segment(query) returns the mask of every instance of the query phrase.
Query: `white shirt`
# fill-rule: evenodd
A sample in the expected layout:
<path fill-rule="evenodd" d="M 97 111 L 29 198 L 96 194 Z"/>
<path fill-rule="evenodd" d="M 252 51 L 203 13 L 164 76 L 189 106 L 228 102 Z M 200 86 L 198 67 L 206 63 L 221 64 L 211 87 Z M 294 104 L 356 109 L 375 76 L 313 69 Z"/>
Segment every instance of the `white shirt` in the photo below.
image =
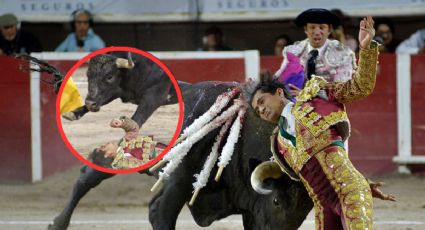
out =
<path fill-rule="evenodd" d="M 421 29 L 416 32 L 409 37 L 409 38 L 405 40 L 397 47 L 396 52 L 398 54 L 418 54 L 419 50 L 425 45 L 425 29 Z"/>
<path fill-rule="evenodd" d="M 307 47 L 307 52 L 310 53 L 310 51 L 314 49 L 318 50 L 318 57 L 322 56 L 324 51 L 324 48 L 327 44 L 329 40 L 327 39 L 324 44 L 324 45 L 319 48 L 313 48 L 310 43 L 309 41 Z"/>
<path fill-rule="evenodd" d="M 295 119 L 292 113 L 291 112 L 292 108 L 294 104 L 293 102 L 288 102 L 283 109 L 281 115 L 282 116 L 286 119 L 287 123 L 287 127 L 286 127 L 285 131 L 289 133 L 290 135 L 295 136 Z"/>

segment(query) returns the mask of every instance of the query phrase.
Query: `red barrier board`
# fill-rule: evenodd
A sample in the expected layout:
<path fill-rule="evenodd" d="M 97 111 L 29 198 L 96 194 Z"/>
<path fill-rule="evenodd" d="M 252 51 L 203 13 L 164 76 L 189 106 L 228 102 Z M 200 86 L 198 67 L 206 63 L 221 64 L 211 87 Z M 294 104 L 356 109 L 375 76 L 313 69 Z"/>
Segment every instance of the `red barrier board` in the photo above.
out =
<path fill-rule="evenodd" d="M 22 62 L 10 57 L 0 57 L 0 70 L 3 76 L 0 80 L 0 92 L 1 96 L 0 105 L 2 109 L 0 111 L 0 148 L 4 150 L 0 154 L 2 161 L 0 161 L 0 181 L 28 182 L 32 181 L 31 146 L 31 119 L 30 86 L 30 73 L 19 70 Z M 63 142 L 60 136 L 56 125 L 55 112 L 56 95 L 53 91 L 53 86 L 40 82 L 41 132 L 42 176 L 45 177 L 66 169 L 77 164 L 78 160 L 72 155 Z M 53 63 L 65 73 L 76 61 L 66 62 L 62 61 Z M 41 79 L 51 79 L 51 76 L 42 73 Z"/>
<path fill-rule="evenodd" d="M 391 160 L 397 153 L 396 63 L 396 55 L 381 54 L 376 86 L 373 94 L 364 100 L 346 106 L 351 121 L 352 129 L 349 145 L 350 158 L 359 170 L 366 175 L 382 174 L 394 171 L 397 167 Z M 31 128 L 29 82 L 29 74 L 18 70 L 19 63 L 14 59 L 0 56 L 0 69 L 4 77 L 0 78 L 0 92 L 1 96 L 0 125 L 0 146 L 3 150 L 0 154 L 2 158 L 0 165 L 0 181 L 31 181 Z M 47 176 L 79 163 L 68 150 L 59 135 L 55 120 L 55 96 L 52 86 L 40 83 L 42 151 L 43 177 Z M 168 67 L 177 79 L 189 82 L 195 82 L 212 80 L 225 81 L 244 81 L 245 77 L 244 59 L 197 59 L 163 60 L 164 64 Z M 412 143 L 413 153 L 419 155 L 425 155 L 425 145 L 423 141 L 425 137 L 424 95 L 425 87 L 425 65 L 425 56 L 412 56 Z M 262 69 L 268 69 L 273 73 L 279 68 L 282 61 L 281 57 L 265 56 L 260 59 Z M 48 61 L 64 72 L 70 69 L 76 61 Z M 42 77 L 47 77 L 43 73 Z"/>
<path fill-rule="evenodd" d="M 176 79 L 192 83 L 203 81 L 209 81 L 213 80 L 220 81 L 234 81 L 243 82 L 245 79 L 244 59 L 241 58 L 237 59 L 183 59 L 177 60 L 165 59 L 161 61 L 170 69 Z"/>
<path fill-rule="evenodd" d="M 269 56 L 262 56 L 260 59 L 260 69 L 263 70 L 268 70 L 273 74 L 278 70 L 283 60 L 283 57 Z"/>
<path fill-rule="evenodd" d="M 80 163 L 73 155 L 67 147 L 61 138 L 56 123 L 55 113 L 56 109 L 56 95 L 53 90 L 53 86 L 44 83 L 40 83 L 40 96 L 41 118 L 41 131 L 42 141 L 41 145 L 42 159 L 42 175 L 45 177 L 69 168 Z M 48 62 L 58 68 L 61 72 L 66 73 L 77 61 L 50 61 Z M 43 73 L 40 78 L 46 79 L 52 76 Z"/>
<path fill-rule="evenodd" d="M 31 181 L 31 136 L 30 107 L 29 74 L 19 70 L 19 62 L 12 58 L 0 56 L 0 72 L 3 74 L 0 78 L 0 146 L 1 149 L 0 154 L 1 159 L 0 164 L 0 181 Z"/>
<path fill-rule="evenodd" d="M 411 57 L 411 100 L 412 122 L 412 151 L 413 155 L 425 155 L 425 55 L 415 55 Z"/>
<path fill-rule="evenodd" d="M 352 129 L 349 141 L 349 155 L 355 166 L 363 173 L 367 175 L 374 175 L 386 173 L 394 171 L 396 166 L 391 159 L 398 153 L 397 144 L 397 121 L 396 88 L 396 56 L 391 54 L 381 54 L 379 58 L 378 73 L 374 92 L 368 97 L 360 101 L 347 105 L 347 110 L 350 120 Z"/>

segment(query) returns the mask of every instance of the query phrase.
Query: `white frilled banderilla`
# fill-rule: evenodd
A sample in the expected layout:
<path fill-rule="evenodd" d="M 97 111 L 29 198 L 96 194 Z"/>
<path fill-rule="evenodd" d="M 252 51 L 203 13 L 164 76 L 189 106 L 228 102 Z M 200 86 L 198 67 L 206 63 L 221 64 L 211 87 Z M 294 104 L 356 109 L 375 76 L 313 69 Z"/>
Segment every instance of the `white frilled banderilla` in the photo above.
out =
<path fill-rule="evenodd" d="M 198 174 L 194 175 L 197 181 L 193 183 L 194 193 L 189 204 L 192 205 L 201 189 L 206 186 L 212 170 L 218 159 L 217 165 L 219 168 L 215 177 L 216 182 L 219 180 L 224 169 L 228 164 L 233 154 L 235 145 L 239 138 L 240 132 L 242 128 L 243 119 L 246 111 L 246 106 L 240 96 L 228 109 L 222 111 L 225 106 L 240 92 L 240 88 L 233 88 L 233 89 L 218 96 L 215 102 L 208 111 L 198 118 L 188 127 L 184 131 L 179 139 L 181 142 L 175 145 L 165 157 L 156 165 L 149 170 L 154 171 L 166 163 L 168 163 L 159 174 L 159 179 L 152 188 L 151 191 L 155 191 L 162 182 L 170 176 L 178 166 L 190 150 L 192 146 L 209 133 L 219 127 L 222 126 L 210 153 L 205 162 L 202 171 Z M 220 157 L 218 151 L 225 138 L 223 137 L 230 127 L 229 133 L 227 140 L 222 149 Z M 222 113 L 218 115 L 221 111 Z"/>

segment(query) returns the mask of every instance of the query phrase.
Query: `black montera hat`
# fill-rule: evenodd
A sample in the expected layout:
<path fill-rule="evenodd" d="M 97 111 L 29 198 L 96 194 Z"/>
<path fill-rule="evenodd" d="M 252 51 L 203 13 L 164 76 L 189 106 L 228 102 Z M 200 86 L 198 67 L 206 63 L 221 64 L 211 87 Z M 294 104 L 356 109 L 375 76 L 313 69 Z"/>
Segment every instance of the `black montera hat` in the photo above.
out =
<path fill-rule="evenodd" d="M 298 15 L 296 19 L 295 18 L 295 23 L 298 27 L 302 27 L 306 25 L 307 23 L 328 24 L 332 25 L 335 28 L 339 26 L 340 25 L 340 21 L 338 17 L 334 14 L 328 10 L 319 8 L 313 8 L 305 11 Z"/>

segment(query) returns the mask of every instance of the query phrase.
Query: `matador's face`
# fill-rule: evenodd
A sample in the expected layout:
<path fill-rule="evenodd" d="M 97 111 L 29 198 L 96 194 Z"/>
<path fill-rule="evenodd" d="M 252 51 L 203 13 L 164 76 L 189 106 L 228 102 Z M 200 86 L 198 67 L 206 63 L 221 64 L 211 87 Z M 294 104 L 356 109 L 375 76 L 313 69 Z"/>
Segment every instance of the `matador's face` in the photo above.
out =
<path fill-rule="evenodd" d="M 113 143 L 110 143 L 110 142 L 106 144 L 101 146 L 100 149 L 100 150 L 104 152 L 105 159 L 107 157 L 115 157 L 117 149 L 118 149 L 118 145 Z"/>
<path fill-rule="evenodd" d="M 330 25 L 326 24 L 307 23 L 304 27 L 304 31 L 308 38 L 310 45 L 314 48 L 319 48 L 323 46 L 331 33 L 331 29 Z"/>
<path fill-rule="evenodd" d="M 257 115 L 264 120 L 277 124 L 281 115 L 282 111 L 284 107 L 284 99 L 283 101 L 284 92 L 282 88 L 278 88 L 274 94 L 268 92 L 264 92 L 261 90 L 257 90 L 254 95 L 251 104 L 255 111 Z"/>

